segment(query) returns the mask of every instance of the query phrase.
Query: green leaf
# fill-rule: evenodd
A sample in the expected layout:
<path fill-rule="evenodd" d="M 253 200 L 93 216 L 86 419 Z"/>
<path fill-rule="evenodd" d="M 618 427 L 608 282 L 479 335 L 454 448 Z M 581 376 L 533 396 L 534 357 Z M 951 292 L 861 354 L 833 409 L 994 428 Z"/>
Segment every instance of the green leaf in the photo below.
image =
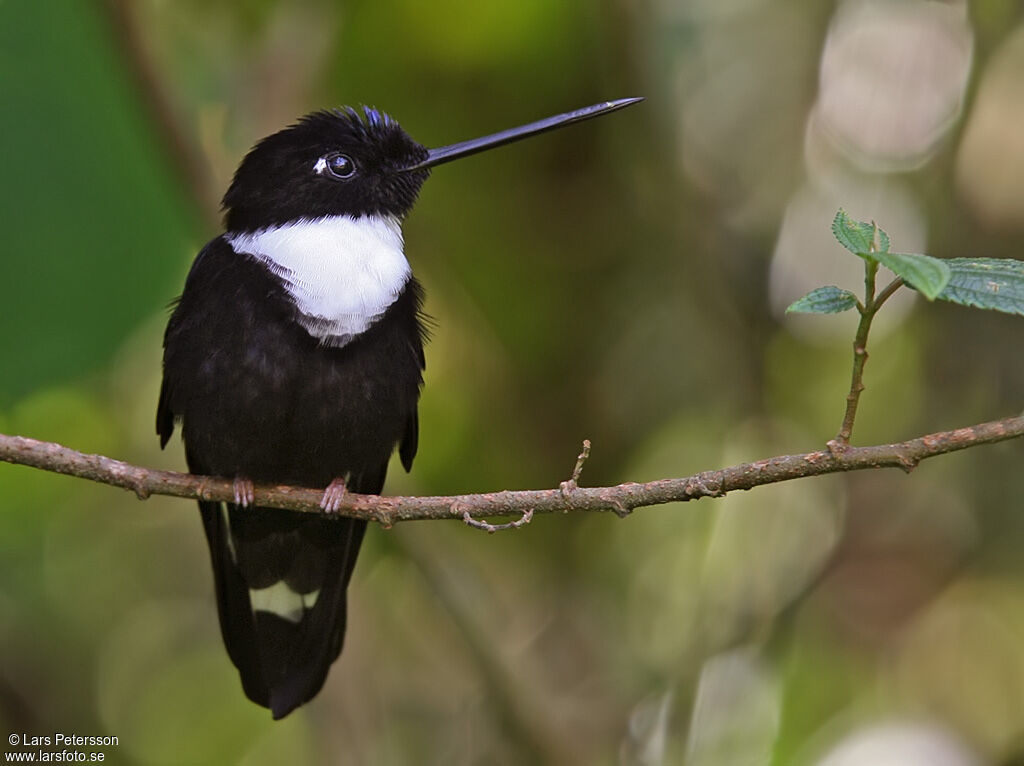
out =
<path fill-rule="evenodd" d="M 937 297 L 957 304 L 1021 315 L 1024 315 L 1024 261 L 1010 259 L 972 258 L 953 258 L 944 261 L 951 273 L 948 283 Z"/>
<path fill-rule="evenodd" d="M 814 289 L 793 303 L 786 309 L 786 313 L 808 313 L 827 314 L 843 312 L 855 307 L 857 303 L 857 298 L 852 292 L 833 286 L 827 286 Z"/>
<path fill-rule="evenodd" d="M 852 252 L 863 257 L 873 257 L 876 252 L 887 253 L 890 247 L 890 239 L 886 232 L 873 223 L 853 221 L 844 210 L 840 209 L 835 216 L 832 226 L 832 232 L 839 243 Z"/>
<path fill-rule="evenodd" d="M 905 283 L 917 290 L 929 300 L 935 300 L 950 280 L 950 269 L 945 261 L 927 255 L 880 252 L 872 254 L 871 257 L 903 279 Z"/>

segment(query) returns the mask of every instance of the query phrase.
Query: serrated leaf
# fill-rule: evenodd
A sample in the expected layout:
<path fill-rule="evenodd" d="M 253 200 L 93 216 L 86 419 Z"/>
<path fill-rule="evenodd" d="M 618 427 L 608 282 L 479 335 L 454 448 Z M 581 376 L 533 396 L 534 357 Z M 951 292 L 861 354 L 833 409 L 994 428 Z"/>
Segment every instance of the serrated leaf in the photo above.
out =
<path fill-rule="evenodd" d="M 956 258 L 945 260 L 951 275 L 947 284 L 937 297 L 957 304 L 1021 315 L 1024 315 L 1024 261 L 1010 259 L 974 258 Z"/>
<path fill-rule="evenodd" d="M 888 253 L 890 249 L 890 239 L 888 234 L 880 228 L 877 229 L 878 246 L 877 251 L 883 253 Z"/>
<path fill-rule="evenodd" d="M 934 300 L 946 286 L 950 279 L 950 270 L 946 261 L 925 255 L 892 253 L 874 253 L 871 257 L 903 279 L 903 281 L 916 290 L 929 300 Z"/>
<path fill-rule="evenodd" d="M 857 303 L 857 298 L 852 292 L 833 286 L 827 286 L 814 289 L 793 303 L 786 309 L 786 313 L 808 313 L 827 314 L 843 312 L 855 307 Z"/>
<path fill-rule="evenodd" d="M 845 211 L 840 209 L 833 220 L 832 231 L 837 241 L 850 251 L 863 257 L 872 257 L 877 252 L 885 253 L 889 251 L 890 245 L 890 239 L 886 232 L 873 223 L 853 221 Z M 877 248 L 875 247 L 877 236 Z"/>

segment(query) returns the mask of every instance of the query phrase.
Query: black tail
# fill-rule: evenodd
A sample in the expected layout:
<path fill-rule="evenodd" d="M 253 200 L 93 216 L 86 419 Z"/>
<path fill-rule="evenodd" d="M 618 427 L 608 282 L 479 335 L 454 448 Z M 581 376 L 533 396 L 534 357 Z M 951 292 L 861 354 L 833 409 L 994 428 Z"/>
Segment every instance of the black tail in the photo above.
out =
<path fill-rule="evenodd" d="M 251 700 L 271 710 L 274 719 L 279 719 L 315 696 L 322 687 L 331 664 L 341 652 L 346 624 L 346 591 L 366 528 L 366 522 L 345 518 L 336 519 L 275 509 L 243 508 L 227 503 L 199 502 L 210 549 L 222 635 L 230 657 L 239 671 L 244 691 Z"/>

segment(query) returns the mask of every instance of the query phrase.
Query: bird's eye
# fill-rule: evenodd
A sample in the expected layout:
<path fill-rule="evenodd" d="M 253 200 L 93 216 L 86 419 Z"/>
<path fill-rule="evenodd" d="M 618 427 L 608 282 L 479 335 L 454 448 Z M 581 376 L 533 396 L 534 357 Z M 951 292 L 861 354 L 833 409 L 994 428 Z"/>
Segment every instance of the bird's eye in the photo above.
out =
<path fill-rule="evenodd" d="M 331 176 L 335 178 L 344 180 L 349 179 L 355 175 L 356 171 L 356 167 L 354 162 L 348 155 L 337 153 L 333 153 L 324 157 L 321 161 L 324 165 L 320 166 Z"/>

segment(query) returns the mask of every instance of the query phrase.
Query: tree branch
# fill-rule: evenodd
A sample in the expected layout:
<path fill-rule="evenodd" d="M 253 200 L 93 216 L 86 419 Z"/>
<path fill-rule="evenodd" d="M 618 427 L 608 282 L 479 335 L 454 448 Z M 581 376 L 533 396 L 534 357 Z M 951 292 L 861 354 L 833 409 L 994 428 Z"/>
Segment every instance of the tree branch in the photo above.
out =
<path fill-rule="evenodd" d="M 723 496 L 727 493 L 799 478 L 872 468 L 897 467 L 909 472 L 923 459 L 968 448 L 1024 436 L 1024 415 L 925 436 L 899 443 L 862 447 L 848 447 L 841 451 L 825 449 L 802 454 L 779 456 L 684 477 L 605 487 L 580 487 L 568 482 L 557 488 L 542 490 L 507 491 L 451 496 L 409 497 L 347 494 L 341 503 L 337 514 L 381 523 L 386 528 L 399 521 L 506 516 L 575 511 L 611 511 L 624 516 L 637 507 Z M 154 494 L 215 501 L 233 501 L 234 487 L 230 479 L 148 469 L 98 455 L 84 454 L 60 445 L 27 438 L 0 434 L 0 460 L 133 490 L 142 500 Z M 254 497 L 255 505 L 321 514 L 322 489 L 257 485 Z"/>

